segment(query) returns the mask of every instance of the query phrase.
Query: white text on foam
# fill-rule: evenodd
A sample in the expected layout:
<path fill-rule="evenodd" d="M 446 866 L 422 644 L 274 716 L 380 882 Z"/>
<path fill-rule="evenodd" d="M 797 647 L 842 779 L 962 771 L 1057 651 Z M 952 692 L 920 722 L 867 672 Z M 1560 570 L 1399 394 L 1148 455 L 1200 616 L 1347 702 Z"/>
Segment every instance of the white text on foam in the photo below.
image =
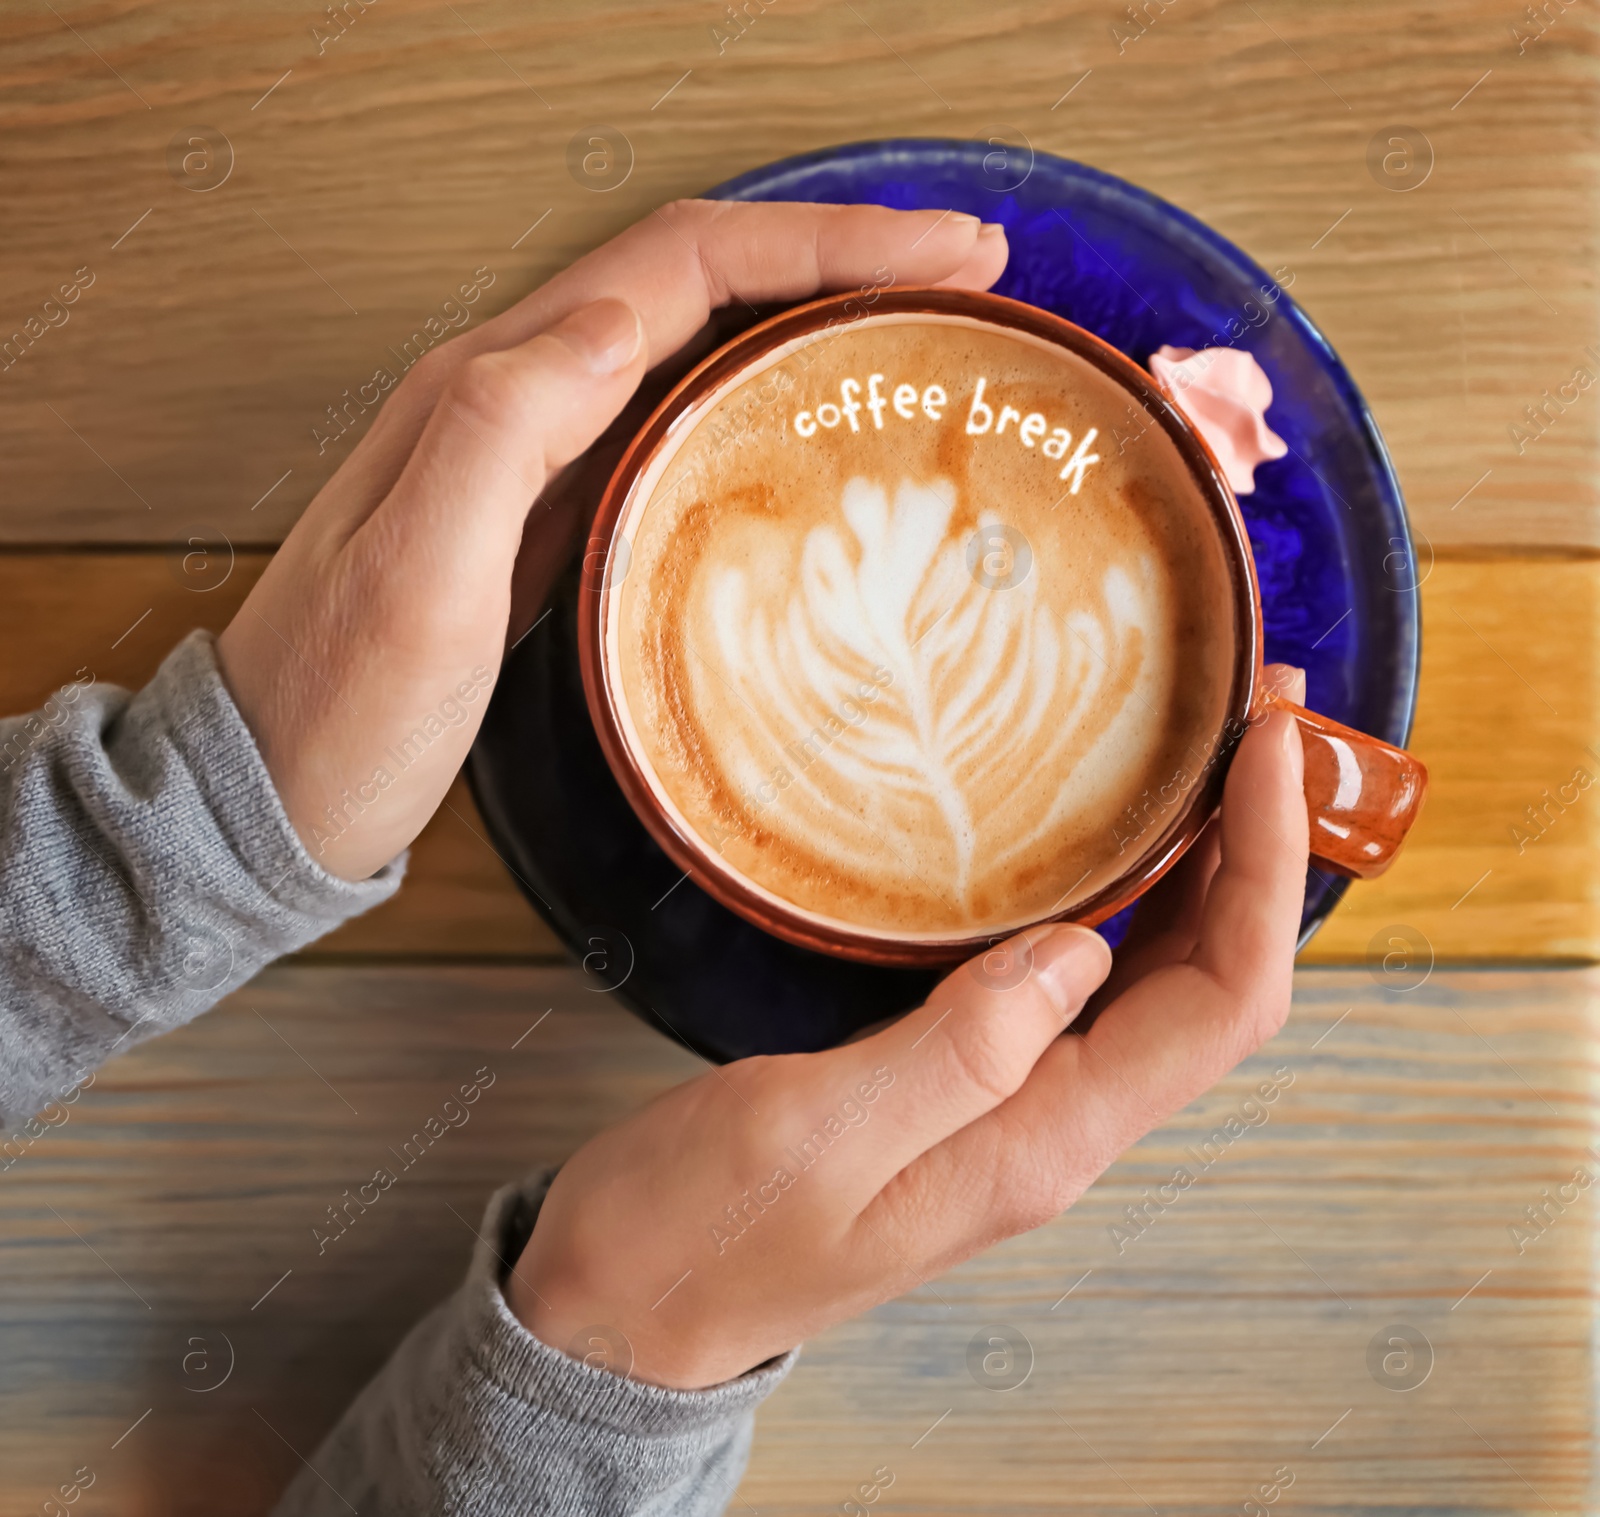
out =
<path fill-rule="evenodd" d="M 896 384 L 892 396 L 884 392 L 885 375 L 869 374 L 864 392 L 860 380 L 850 376 L 840 381 L 840 402 L 822 402 L 813 410 L 800 410 L 792 419 L 797 436 L 808 440 L 821 428 L 831 430 L 845 423 L 853 433 L 863 430 L 859 417 L 864 410 L 870 415 L 875 430 L 883 431 L 885 411 L 891 410 L 904 421 L 916 421 L 918 410 L 932 422 L 940 422 L 949 397 L 942 387 L 933 383 L 920 390 L 908 383 Z M 967 435 L 1007 435 L 1008 422 L 1017 423 L 1009 435 L 1031 450 L 1043 440 L 1040 453 L 1053 461 L 1064 460 L 1057 478 L 1072 481 L 1069 494 L 1078 494 L 1088 467 L 1101 459 L 1088 451 L 1099 431 L 1091 426 L 1069 459 L 1066 455 L 1074 439 L 1066 427 L 1052 427 L 1041 412 L 1022 413 L 1015 407 L 1002 404 L 998 416 L 984 397 L 987 377 L 978 377 L 964 428 Z"/>

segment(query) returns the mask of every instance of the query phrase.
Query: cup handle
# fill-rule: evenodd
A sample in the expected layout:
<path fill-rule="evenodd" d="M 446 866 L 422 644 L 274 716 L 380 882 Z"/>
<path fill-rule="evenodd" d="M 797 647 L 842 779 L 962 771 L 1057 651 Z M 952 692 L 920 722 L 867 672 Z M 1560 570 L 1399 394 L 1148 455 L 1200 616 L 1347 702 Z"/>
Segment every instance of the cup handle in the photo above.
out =
<path fill-rule="evenodd" d="M 1340 873 L 1364 879 L 1383 875 L 1397 854 L 1422 805 L 1429 778 L 1424 764 L 1410 753 L 1285 700 L 1273 698 L 1267 703 L 1288 710 L 1298 722 L 1304 751 L 1304 787 L 1310 825 L 1311 856 Z"/>

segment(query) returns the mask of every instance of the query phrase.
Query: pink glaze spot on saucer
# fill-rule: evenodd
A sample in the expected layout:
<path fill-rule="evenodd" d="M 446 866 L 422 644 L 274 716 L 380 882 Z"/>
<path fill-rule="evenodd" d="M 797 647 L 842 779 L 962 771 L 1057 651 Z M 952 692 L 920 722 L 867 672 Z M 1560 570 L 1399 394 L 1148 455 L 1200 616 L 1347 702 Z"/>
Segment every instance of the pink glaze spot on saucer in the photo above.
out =
<path fill-rule="evenodd" d="M 1284 457 L 1289 447 L 1266 423 L 1263 415 L 1273 400 L 1270 380 L 1251 354 L 1231 348 L 1191 349 L 1164 345 L 1149 356 L 1149 367 L 1162 388 L 1197 429 L 1216 456 L 1235 494 L 1254 492 L 1254 469 L 1259 463 Z"/>

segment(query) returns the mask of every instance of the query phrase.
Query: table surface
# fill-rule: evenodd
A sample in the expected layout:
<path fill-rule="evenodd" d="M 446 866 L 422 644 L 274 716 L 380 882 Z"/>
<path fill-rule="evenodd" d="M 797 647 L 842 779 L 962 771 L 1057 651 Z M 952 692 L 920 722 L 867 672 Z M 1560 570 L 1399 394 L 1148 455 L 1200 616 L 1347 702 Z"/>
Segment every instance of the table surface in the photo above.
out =
<path fill-rule="evenodd" d="M 1279 1465 L 1296 1473 L 1281 1511 L 1592 1512 L 1594 1186 L 1520 1250 L 1510 1227 L 1596 1161 L 1595 1039 L 1600 1030 L 1600 972 L 1437 970 L 1410 990 L 1378 988 L 1365 970 L 1307 969 L 1285 1032 L 1201 1101 L 1129 1152 L 1067 1215 L 817 1339 L 763 1413 L 742 1500 L 764 1516 L 833 1511 L 880 1465 L 897 1477 L 879 1508 L 891 1512 L 1210 1512 L 1236 1510 Z M 550 1162 L 700 1065 L 589 988 L 574 970 L 535 966 L 277 967 L 195 1025 L 122 1058 L 0 1179 L 0 1488 L 20 1513 L 85 1462 L 98 1477 L 81 1510 L 132 1517 L 261 1512 L 401 1333 L 461 1276 L 487 1194 L 520 1169 Z M 466 1077 L 487 1066 L 494 1080 L 469 1117 L 323 1254 L 311 1226 Z M 1021 1333 L 1034 1370 L 1016 1390 L 997 1394 L 968 1374 L 968 1344 L 999 1324 Z M 1111 1231 L 1184 1165 L 1198 1177 L 1132 1241 Z M 1402 1390 L 1407 1364 L 1370 1345 L 1409 1328 L 1423 1384 Z M 1272 1106 L 1244 1104 L 1268 1076 L 1284 1087 Z M 1201 1146 L 1242 1111 L 1243 1135 Z"/>
<path fill-rule="evenodd" d="M 1419 537 L 1426 635 L 1415 745 L 1434 776 L 1422 822 L 1393 872 L 1353 891 L 1304 956 L 1292 1025 L 1261 1059 L 1297 1073 L 1282 1109 L 1121 1256 L 1107 1226 L 1243 1097 L 1254 1064 L 1133 1152 L 1066 1217 L 819 1341 L 768 1408 L 742 1500 L 763 1513 L 833 1510 L 878 1465 L 896 1472 L 884 1511 L 1231 1510 L 1284 1463 L 1297 1476 L 1280 1510 L 1592 1511 L 1593 1219 L 1580 1208 L 1519 1255 L 1507 1228 L 1592 1156 L 1595 974 L 1554 965 L 1600 958 L 1599 804 L 1550 802 L 1579 767 L 1600 774 L 1600 533 L 1594 513 L 1600 395 L 1573 377 L 1596 372 L 1596 19 L 1591 7 L 1543 7 L 1539 29 L 1513 4 L 1169 0 L 1128 12 L 1110 4 L 753 0 L 738 28 L 713 4 L 395 0 L 345 7 L 344 31 L 284 0 L 231 8 L 211 0 L 75 2 L 0 12 L 0 345 L 0 710 L 23 710 L 79 671 L 137 684 L 189 626 L 224 626 L 280 538 L 345 454 L 311 440 L 318 418 L 473 269 L 492 268 L 500 307 L 653 206 L 781 155 L 890 134 L 999 138 L 1078 158 L 1152 188 L 1294 278 L 1293 293 L 1349 363 L 1391 447 Z M 59 1129 L 0 1177 L 0 1504 L 30 1512 L 80 1463 L 104 1472 L 82 1512 L 261 1511 L 353 1389 L 464 1263 L 474 1209 L 515 1168 L 554 1157 L 696 1066 L 612 1007 L 577 1006 L 553 939 L 516 896 L 460 787 L 417 845 L 409 888 L 185 1031 L 111 1066 Z M 307 1221 L 457 1073 L 492 1060 L 505 1091 L 334 1260 L 309 1251 Z M 995 1396 L 966 1374 L 967 1343 L 995 1321 L 1023 1331 L 1037 1362 L 1022 1388 Z M 1392 1324 L 1420 1331 L 1438 1358 L 1430 1380 L 1406 1394 L 1367 1368 L 1368 1343 Z M 622 187 L 598 194 L 568 171 L 568 145 L 605 126 L 634 161 Z M 1438 967 L 1417 991 L 1382 989 L 1373 966 L 1403 927 Z M 233 570 L 208 594 L 190 592 L 175 566 L 196 531 L 226 542 Z M 204 1396 L 182 1371 L 190 1337 L 237 1350 L 234 1380 Z M 85 283 L 64 326 L 36 319 L 63 281 Z M 274 1033 L 283 1033 L 358 1110 L 338 1103 Z M 1410 190 L 1395 136 L 1432 169 Z M 554 1014 L 514 1055 L 509 1044 L 548 1005 Z"/>

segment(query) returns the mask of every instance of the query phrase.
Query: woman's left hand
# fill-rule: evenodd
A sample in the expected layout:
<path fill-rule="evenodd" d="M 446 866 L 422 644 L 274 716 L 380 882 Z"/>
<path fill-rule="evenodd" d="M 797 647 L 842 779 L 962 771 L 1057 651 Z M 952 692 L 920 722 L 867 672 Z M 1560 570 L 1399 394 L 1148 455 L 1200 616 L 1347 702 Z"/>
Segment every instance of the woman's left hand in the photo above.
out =
<path fill-rule="evenodd" d="M 548 586 L 579 523 L 567 508 L 537 501 L 551 475 L 581 456 L 621 412 L 648 369 L 675 354 L 726 302 L 797 301 L 824 291 L 892 283 L 988 288 L 1006 265 L 1004 233 L 959 213 L 842 206 L 685 201 L 664 207 L 573 265 L 507 312 L 424 355 L 406 374 L 351 455 L 309 506 L 217 645 L 222 671 L 301 841 L 329 872 L 351 880 L 368 877 L 407 847 L 439 805 L 475 736 L 504 654 L 519 547 L 537 585 Z"/>

